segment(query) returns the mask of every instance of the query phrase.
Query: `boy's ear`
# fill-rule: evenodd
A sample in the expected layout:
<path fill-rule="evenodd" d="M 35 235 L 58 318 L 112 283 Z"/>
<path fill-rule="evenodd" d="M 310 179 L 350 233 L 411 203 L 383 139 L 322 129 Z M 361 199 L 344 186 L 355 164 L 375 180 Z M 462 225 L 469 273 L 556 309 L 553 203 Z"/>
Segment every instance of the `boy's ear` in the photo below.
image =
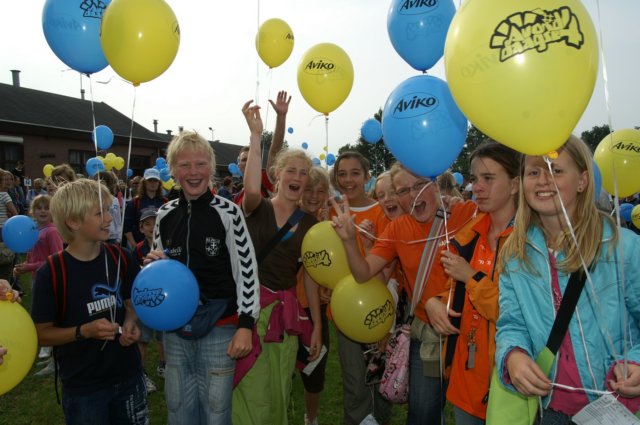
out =
<path fill-rule="evenodd" d="M 76 231 L 81 227 L 82 223 L 81 221 L 73 219 L 66 219 L 65 222 L 66 225 L 70 230 L 75 231 Z"/>

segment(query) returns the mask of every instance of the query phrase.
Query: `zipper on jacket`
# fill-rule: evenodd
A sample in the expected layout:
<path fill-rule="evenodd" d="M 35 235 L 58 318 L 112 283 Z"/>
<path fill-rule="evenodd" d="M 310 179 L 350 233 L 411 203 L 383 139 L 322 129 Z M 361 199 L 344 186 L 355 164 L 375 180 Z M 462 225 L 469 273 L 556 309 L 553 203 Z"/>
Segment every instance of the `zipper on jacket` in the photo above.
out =
<path fill-rule="evenodd" d="M 193 201 L 189 200 L 187 206 L 187 234 L 185 246 L 186 252 L 186 266 L 189 267 L 190 265 L 190 226 L 192 210 L 192 202 Z"/>

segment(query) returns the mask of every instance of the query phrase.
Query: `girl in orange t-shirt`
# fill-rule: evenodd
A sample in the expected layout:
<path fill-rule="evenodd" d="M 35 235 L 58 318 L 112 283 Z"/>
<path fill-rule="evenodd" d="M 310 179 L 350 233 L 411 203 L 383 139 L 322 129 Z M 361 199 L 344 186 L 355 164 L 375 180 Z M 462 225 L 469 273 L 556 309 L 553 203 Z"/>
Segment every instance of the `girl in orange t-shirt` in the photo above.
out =
<path fill-rule="evenodd" d="M 384 399 L 375 387 L 372 392 L 365 380 L 367 366 L 363 354 L 361 344 L 350 339 L 338 329 L 337 334 L 339 357 L 344 376 L 343 382 L 344 412 L 344 423 L 351 424 L 359 424 L 371 413 L 380 424 L 385 424 L 389 422 L 391 417 L 391 404 L 388 400 Z M 389 221 L 380 205 L 365 193 L 365 183 L 370 179 L 370 165 L 368 160 L 358 152 L 347 151 L 339 155 L 333 169 L 333 181 L 337 189 L 348 202 L 350 209 L 350 214 L 353 218 L 356 225 L 366 229 L 372 235 L 381 235 Z M 358 234 L 357 239 L 360 251 L 363 255 L 372 245 L 372 241 L 369 237 Z"/>

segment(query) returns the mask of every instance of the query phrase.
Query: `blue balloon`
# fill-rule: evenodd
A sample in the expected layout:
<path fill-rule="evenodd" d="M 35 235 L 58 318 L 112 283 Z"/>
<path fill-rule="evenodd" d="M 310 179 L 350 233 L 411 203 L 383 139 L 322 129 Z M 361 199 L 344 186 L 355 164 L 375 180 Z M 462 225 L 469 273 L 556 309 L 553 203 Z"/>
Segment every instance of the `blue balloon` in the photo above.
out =
<path fill-rule="evenodd" d="M 373 176 L 366 182 L 364 187 L 365 193 L 369 193 L 375 186 L 377 180 L 377 176 Z"/>
<path fill-rule="evenodd" d="M 111 0 L 103 0 L 99 2 L 92 2 L 76 0 L 46 0 L 42 14 L 42 25 L 45 37 L 51 49 L 61 61 L 71 68 L 81 73 L 90 74 L 97 72 L 105 68 L 108 64 L 101 47 L 100 30 L 103 14 Z"/>
<path fill-rule="evenodd" d="M 464 180 L 464 179 L 462 174 L 458 172 L 456 172 L 452 173 L 453 176 L 457 185 L 460 186 L 463 184 Z"/>
<path fill-rule="evenodd" d="M 86 163 L 86 168 L 87 174 L 91 177 L 92 177 L 97 173 L 103 171 L 105 171 L 105 167 L 103 162 L 98 158 L 97 157 L 93 157 L 89 159 L 88 159 Z"/>
<path fill-rule="evenodd" d="M 312 160 L 312 165 L 315 166 L 320 166 L 321 164 L 321 162 L 319 158 L 314 157 Z"/>
<path fill-rule="evenodd" d="M 420 75 L 409 78 L 396 87 L 385 103 L 382 120 L 384 143 L 401 163 L 418 175 L 426 177 L 435 177 L 448 169 L 458 156 L 465 142 L 467 131 L 467 120 L 454 101 L 447 84 L 439 78 L 426 75 Z"/>
<path fill-rule="evenodd" d="M 632 218 L 632 211 L 634 207 L 634 205 L 629 203 L 624 203 L 619 206 L 620 213 L 620 217 L 626 222 L 631 222 Z"/>
<path fill-rule="evenodd" d="M 332 166 L 335 164 L 336 160 L 336 158 L 334 154 L 330 153 L 326 155 L 325 161 L 328 166 Z"/>
<path fill-rule="evenodd" d="M 167 167 L 167 163 L 164 157 L 158 157 L 156 158 L 155 167 L 159 170 L 160 170 Z"/>
<path fill-rule="evenodd" d="M 39 232 L 38 227 L 35 221 L 29 217 L 24 215 L 16 215 L 7 220 L 2 227 L 2 237 L 5 244 L 10 250 L 16 253 L 25 253 L 32 249 L 38 238 Z"/>
<path fill-rule="evenodd" d="M 393 0 L 388 13 L 387 28 L 390 40 L 397 53 L 410 65 L 416 70 L 425 71 L 433 67 L 443 56 L 445 41 L 449 26 L 456 11 L 453 0 L 408 1 L 404 0 Z"/>
<path fill-rule="evenodd" d="M 363 139 L 367 142 L 371 144 L 375 144 L 381 140 L 383 135 L 382 130 L 381 123 L 374 118 L 370 118 L 364 122 L 361 128 L 361 135 Z"/>
<path fill-rule="evenodd" d="M 110 148 L 113 142 L 114 136 L 112 130 L 107 126 L 103 125 L 99 125 L 93 130 L 92 137 L 94 142 L 100 150 L 106 150 Z"/>
<path fill-rule="evenodd" d="M 596 162 L 592 161 L 593 168 L 594 174 L 594 192 L 596 202 L 599 199 L 602 187 L 602 176 L 598 166 Z"/>
<path fill-rule="evenodd" d="M 160 172 L 160 177 L 163 182 L 167 182 L 168 181 L 171 179 L 171 174 L 169 168 L 165 166 L 159 170 Z"/>
<path fill-rule="evenodd" d="M 133 283 L 131 297 L 134 309 L 141 321 L 150 328 L 163 331 L 171 331 L 182 327 L 189 321 L 196 311 L 199 301 L 199 288 L 197 280 L 189 268 L 178 261 L 170 259 L 164 259 L 155 261 L 144 267 L 138 274 Z"/>
<path fill-rule="evenodd" d="M 301 145 L 304 150 L 308 149 L 308 144 L 307 142 L 303 142 Z"/>
<path fill-rule="evenodd" d="M 291 127 L 287 127 L 289 128 L 287 130 L 289 134 L 292 134 L 294 131 L 295 130 Z"/>
<path fill-rule="evenodd" d="M 127 168 L 127 172 L 126 174 L 128 178 L 131 178 L 133 175 L 133 170 L 129 168 L 128 170 Z"/>

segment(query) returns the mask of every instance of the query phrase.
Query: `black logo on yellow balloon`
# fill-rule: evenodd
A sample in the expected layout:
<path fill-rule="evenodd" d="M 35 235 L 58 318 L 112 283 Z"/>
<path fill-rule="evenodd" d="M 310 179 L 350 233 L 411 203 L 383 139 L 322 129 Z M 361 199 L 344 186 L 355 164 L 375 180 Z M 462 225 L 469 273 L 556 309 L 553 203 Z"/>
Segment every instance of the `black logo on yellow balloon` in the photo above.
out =
<path fill-rule="evenodd" d="M 83 17 L 88 18 L 93 18 L 102 19 L 103 15 L 106 8 L 106 4 L 102 1 L 88 0 L 84 0 L 80 5 L 80 9 L 84 10 Z"/>
<path fill-rule="evenodd" d="M 439 4 L 439 0 L 406 0 L 401 3 L 398 9 L 398 13 L 405 15 L 415 15 L 433 11 Z"/>
<path fill-rule="evenodd" d="M 395 312 L 393 305 L 388 299 L 385 304 L 373 310 L 367 314 L 364 321 L 364 325 L 371 329 L 372 329 L 384 323 L 389 317 L 393 316 Z"/>
<path fill-rule="evenodd" d="M 331 59 L 323 58 L 313 58 L 304 66 L 304 72 L 313 75 L 322 75 L 333 72 L 335 69 L 335 65 Z"/>
<path fill-rule="evenodd" d="M 439 104 L 438 99 L 433 95 L 426 93 L 412 93 L 402 97 L 398 100 L 393 108 L 392 116 L 399 119 L 416 117 L 431 112 L 437 108 Z"/>
<path fill-rule="evenodd" d="M 498 49 L 500 53 L 500 61 L 504 62 L 518 54 L 534 49 L 540 52 L 546 51 L 550 43 L 564 43 L 569 46 L 579 49 L 584 42 L 584 36 L 580 29 L 579 20 L 569 7 L 564 6 L 550 11 L 537 9 L 532 11 L 520 12 L 513 14 L 498 24 L 491 39 L 490 48 Z"/>
<path fill-rule="evenodd" d="M 143 305 L 149 307 L 156 307 L 161 304 L 165 300 L 165 295 L 162 288 L 152 289 L 145 288 L 141 290 L 134 288 L 133 301 L 134 306 Z"/>
<path fill-rule="evenodd" d="M 285 36 L 286 41 L 287 40 L 294 41 L 294 37 L 292 33 L 288 32 L 287 33 Z"/>
<path fill-rule="evenodd" d="M 620 141 L 614 144 L 610 148 L 611 153 L 627 155 L 632 154 L 640 154 L 640 145 L 637 141 L 629 140 L 623 140 L 625 141 Z"/>
<path fill-rule="evenodd" d="M 329 267 L 332 263 L 329 254 L 326 250 L 320 250 L 322 251 L 314 252 L 308 251 L 303 254 L 303 263 L 306 268 L 313 267 L 324 266 Z"/>

